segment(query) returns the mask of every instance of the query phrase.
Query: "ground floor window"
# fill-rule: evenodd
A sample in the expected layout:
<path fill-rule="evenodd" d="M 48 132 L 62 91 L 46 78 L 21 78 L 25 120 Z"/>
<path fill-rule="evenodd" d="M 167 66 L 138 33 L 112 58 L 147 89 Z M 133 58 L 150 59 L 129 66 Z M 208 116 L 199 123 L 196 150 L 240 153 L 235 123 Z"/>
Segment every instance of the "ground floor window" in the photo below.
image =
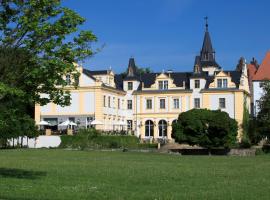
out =
<path fill-rule="evenodd" d="M 166 137 L 167 135 L 167 122 L 164 120 L 160 120 L 158 124 L 159 130 L 159 137 Z"/>
<path fill-rule="evenodd" d="M 149 120 L 148 119 L 145 123 L 145 137 L 153 137 L 154 133 L 154 125 L 153 121 Z"/>
<path fill-rule="evenodd" d="M 132 120 L 127 120 L 127 130 L 132 130 Z"/>
<path fill-rule="evenodd" d="M 176 124 L 177 123 L 177 119 L 176 119 L 172 121 L 172 125 Z"/>
<path fill-rule="evenodd" d="M 75 123 L 75 117 L 69 117 L 69 119 L 68 120 Z"/>

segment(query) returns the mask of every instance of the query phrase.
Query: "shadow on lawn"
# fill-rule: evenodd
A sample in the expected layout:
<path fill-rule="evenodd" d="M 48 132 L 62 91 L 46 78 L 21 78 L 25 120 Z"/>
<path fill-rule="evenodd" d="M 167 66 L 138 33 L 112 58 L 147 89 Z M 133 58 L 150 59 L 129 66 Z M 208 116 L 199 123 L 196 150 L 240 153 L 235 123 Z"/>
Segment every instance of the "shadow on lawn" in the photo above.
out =
<path fill-rule="evenodd" d="M 27 179 L 38 179 L 47 175 L 47 172 L 39 171 L 28 170 L 20 169 L 2 168 L 0 168 L 0 177 L 9 178 Z"/>

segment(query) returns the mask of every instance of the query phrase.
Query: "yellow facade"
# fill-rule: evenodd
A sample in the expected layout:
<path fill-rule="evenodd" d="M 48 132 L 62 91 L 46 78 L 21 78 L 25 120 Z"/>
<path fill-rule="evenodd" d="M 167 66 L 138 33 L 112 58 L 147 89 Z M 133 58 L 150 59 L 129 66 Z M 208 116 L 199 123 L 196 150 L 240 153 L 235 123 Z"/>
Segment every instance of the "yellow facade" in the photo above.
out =
<path fill-rule="evenodd" d="M 215 51 L 213 50 L 208 29 L 206 29 L 203 45 L 200 55 L 195 58 L 194 70 L 191 72 L 174 72 L 170 71 L 158 73 L 146 73 L 139 76 L 136 72 L 136 66 L 133 58 L 130 59 L 126 76 L 116 74 L 111 70 L 91 71 L 78 66 L 77 67 L 80 74 L 79 85 L 76 89 L 70 86 L 65 88 L 71 92 L 72 99 L 71 106 L 65 108 L 61 108 L 57 105 L 51 103 L 45 106 L 36 105 L 35 110 L 35 119 L 37 123 L 45 119 L 53 121 L 56 127 L 62 120 L 72 119 L 81 127 L 86 126 L 94 120 L 100 122 L 96 126 L 97 129 L 108 131 L 124 129 L 129 130 L 142 139 L 149 140 L 165 139 L 171 140 L 172 122 L 178 119 L 179 114 L 194 108 L 204 108 L 212 110 L 219 109 L 228 113 L 230 117 L 237 120 L 239 127 L 238 139 L 240 139 L 242 131 L 241 126 L 243 118 L 244 105 L 250 105 L 250 94 L 247 73 L 247 66 L 245 62 L 239 67 L 232 71 L 223 71 L 221 67 L 215 62 Z"/>

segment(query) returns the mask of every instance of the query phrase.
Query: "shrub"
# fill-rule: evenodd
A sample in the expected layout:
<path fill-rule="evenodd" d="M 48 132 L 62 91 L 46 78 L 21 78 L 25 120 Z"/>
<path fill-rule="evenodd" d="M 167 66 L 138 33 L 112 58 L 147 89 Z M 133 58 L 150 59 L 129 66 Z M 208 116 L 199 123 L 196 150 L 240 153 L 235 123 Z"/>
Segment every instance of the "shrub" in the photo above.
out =
<path fill-rule="evenodd" d="M 265 153 L 270 153 L 270 145 L 268 144 L 264 144 L 262 148 L 262 151 Z"/>
<path fill-rule="evenodd" d="M 249 125 L 248 136 L 252 144 L 258 144 L 264 137 L 259 131 L 259 126 L 258 122 L 256 118 L 252 118 L 254 119 L 251 119 Z"/>
<path fill-rule="evenodd" d="M 239 147 L 242 148 L 250 148 L 251 147 L 251 143 L 249 139 L 250 138 L 245 137 L 243 138 L 242 139 L 240 143 L 239 142 Z"/>
<path fill-rule="evenodd" d="M 136 136 L 118 135 L 104 135 L 100 132 L 94 129 L 86 129 L 82 130 L 79 130 L 78 134 L 77 134 L 73 136 L 65 135 L 61 136 L 61 141 L 60 148 L 72 148 L 81 149 L 90 148 L 94 149 L 99 148 L 140 148 L 139 141 L 139 140 Z"/>
<path fill-rule="evenodd" d="M 225 147 L 227 148 L 236 143 L 237 129 L 238 131 L 236 120 L 230 118 L 228 114 L 219 110 L 213 111 L 205 109 L 193 109 L 186 112 L 180 114 L 177 123 L 174 124 L 173 127 L 172 137 L 174 138 L 176 142 L 183 143 L 187 143 L 191 145 L 199 145 L 203 147 L 209 148 L 220 147 Z"/>
<path fill-rule="evenodd" d="M 266 153 L 260 148 L 258 149 L 256 149 L 255 154 L 256 155 L 262 155 Z"/>

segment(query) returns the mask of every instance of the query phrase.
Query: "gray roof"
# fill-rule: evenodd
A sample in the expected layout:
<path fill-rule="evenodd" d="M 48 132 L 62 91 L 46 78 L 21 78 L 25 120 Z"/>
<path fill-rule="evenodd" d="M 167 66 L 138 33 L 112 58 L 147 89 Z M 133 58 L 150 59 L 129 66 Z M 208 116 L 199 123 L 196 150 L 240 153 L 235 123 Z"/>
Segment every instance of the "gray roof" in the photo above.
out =
<path fill-rule="evenodd" d="M 83 68 L 83 73 L 87 76 L 93 79 L 94 80 L 96 80 L 90 72 L 90 70 L 84 69 Z"/>

